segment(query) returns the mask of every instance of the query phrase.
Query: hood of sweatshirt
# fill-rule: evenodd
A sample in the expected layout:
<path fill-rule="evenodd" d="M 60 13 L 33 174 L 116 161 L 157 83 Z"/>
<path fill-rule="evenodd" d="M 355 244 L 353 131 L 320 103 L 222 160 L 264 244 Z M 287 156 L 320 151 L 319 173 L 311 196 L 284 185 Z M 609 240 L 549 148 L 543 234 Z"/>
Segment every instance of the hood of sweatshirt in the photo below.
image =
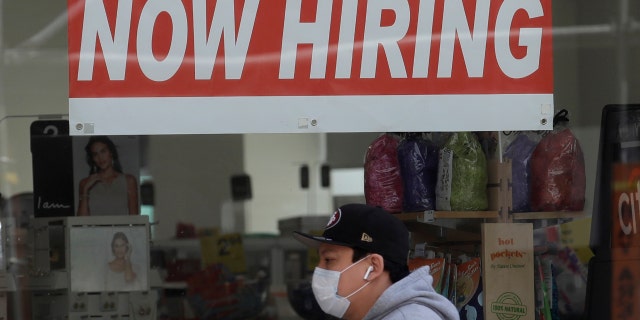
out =
<path fill-rule="evenodd" d="M 433 279 L 430 274 L 428 265 L 412 271 L 408 276 L 390 286 L 379 298 L 364 319 L 371 320 L 375 319 L 394 318 L 411 314 L 421 314 L 423 319 L 459 319 L 459 313 L 455 306 L 446 298 L 434 290 L 432 285 Z M 432 314 L 432 318 L 424 317 L 424 315 Z M 425 309 L 431 309 L 432 313 Z"/>

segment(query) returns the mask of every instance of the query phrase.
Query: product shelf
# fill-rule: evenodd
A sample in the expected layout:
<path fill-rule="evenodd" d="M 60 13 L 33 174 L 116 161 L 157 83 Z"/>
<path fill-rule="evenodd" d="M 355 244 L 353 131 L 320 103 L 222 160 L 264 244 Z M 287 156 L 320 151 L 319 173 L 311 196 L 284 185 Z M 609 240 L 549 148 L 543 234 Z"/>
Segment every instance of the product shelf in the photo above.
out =
<path fill-rule="evenodd" d="M 476 219 L 489 219 L 493 218 L 497 219 L 499 216 L 499 211 L 495 210 L 491 210 L 487 211 L 432 211 L 434 219 L 459 219 L 463 218 Z M 395 215 L 401 220 L 404 221 L 411 221 L 416 220 L 420 222 L 426 222 L 430 213 L 429 211 L 425 211 L 421 212 L 416 212 L 400 213 Z"/>
<path fill-rule="evenodd" d="M 557 219 L 570 219 L 586 217 L 588 216 L 586 212 L 582 211 L 553 211 L 551 212 L 524 212 L 512 213 L 513 220 L 534 220 Z"/>
<path fill-rule="evenodd" d="M 426 212 L 417 212 L 399 213 L 395 215 L 404 223 L 418 221 L 416 222 L 430 223 L 431 219 L 435 220 L 450 219 L 500 219 L 500 211 L 494 210 L 489 210 L 487 211 L 433 211 L 432 213 Z M 510 213 L 512 220 L 535 220 L 558 219 L 572 219 L 586 217 L 589 215 L 583 211 L 550 211 L 548 212 L 520 212 Z"/>
<path fill-rule="evenodd" d="M 426 241 L 432 243 L 455 242 L 463 243 L 480 241 L 480 224 L 488 220 L 493 221 L 499 218 L 499 211 L 436 211 L 414 212 L 398 213 L 393 215 L 403 222 L 416 238 L 421 238 L 421 241 Z"/>

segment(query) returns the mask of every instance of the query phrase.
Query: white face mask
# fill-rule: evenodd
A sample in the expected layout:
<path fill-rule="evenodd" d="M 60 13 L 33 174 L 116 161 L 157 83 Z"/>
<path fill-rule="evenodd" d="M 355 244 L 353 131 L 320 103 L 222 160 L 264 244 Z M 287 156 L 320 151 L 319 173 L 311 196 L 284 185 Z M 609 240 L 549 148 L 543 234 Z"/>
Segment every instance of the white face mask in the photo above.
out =
<path fill-rule="evenodd" d="M 350 294 L 344 297 L 338 295 L 338 286 L 341 274 L 368 257 L 365 257 L 347 267 L 341 271 L 332 271 L 317 267 L 315 268 L 312 279 L 312 289 L 315 297 L 319 305 L 324 312 L 330 315 L 340 318 L 344 315 L 350 304 L 349 298 L 367 286 L 371 282 L 367 282 L 361 287 Z"/>

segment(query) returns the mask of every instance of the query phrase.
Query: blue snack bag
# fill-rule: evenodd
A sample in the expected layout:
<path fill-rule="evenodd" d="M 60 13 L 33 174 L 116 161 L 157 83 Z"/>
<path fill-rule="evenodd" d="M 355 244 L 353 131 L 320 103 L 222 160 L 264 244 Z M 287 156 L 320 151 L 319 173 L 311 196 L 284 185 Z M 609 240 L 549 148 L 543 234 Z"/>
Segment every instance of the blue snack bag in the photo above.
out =
<path fill-rule="evenodd" d="M 428 141 L 423 138 L 421 134 L 417 133 L 410 133 L 401 141 L 398 147 L 398 157 L 404 189 L 403 206 L 404 211 L 409 212 L 414 211 L 435 210 L 437 173 L 438 167 L 438 148 Z"/>

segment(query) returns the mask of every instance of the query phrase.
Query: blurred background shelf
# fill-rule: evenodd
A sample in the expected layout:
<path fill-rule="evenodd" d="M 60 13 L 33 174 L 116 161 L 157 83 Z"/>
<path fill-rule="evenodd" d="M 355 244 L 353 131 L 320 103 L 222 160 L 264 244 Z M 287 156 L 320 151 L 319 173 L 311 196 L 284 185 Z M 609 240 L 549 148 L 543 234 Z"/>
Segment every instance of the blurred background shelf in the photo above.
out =
<path fill-rule="evenodd" d="M 524 212 L 512 213 L 513 217 L 513 220 L 530 220 L 559 219 L 569 219 L 585 217 L 589 216 L 583 211 L 555 211 L 553 212 Z"/>

